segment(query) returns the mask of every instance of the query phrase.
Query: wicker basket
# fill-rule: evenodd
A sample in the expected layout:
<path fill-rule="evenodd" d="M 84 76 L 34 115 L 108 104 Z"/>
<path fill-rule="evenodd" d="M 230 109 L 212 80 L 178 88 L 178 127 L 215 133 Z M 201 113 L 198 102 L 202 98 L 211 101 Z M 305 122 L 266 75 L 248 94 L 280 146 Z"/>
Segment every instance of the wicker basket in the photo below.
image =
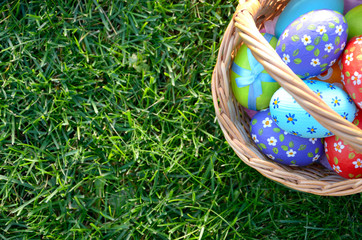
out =
<path fill-rule="evenodd" d="M 217 119 L 227 141 L 243 162 L 255 169 L 265 176 L 284 185 L 297 190 L 318 195 L 337 196 L 349 195 L 362 192 L 362 179 L 345 179 L 339 176 L 334 172 L 323 167 L 318 164 L 313 164 L 306 167 L 293 167 L 285 166 L 270 160 L 260 151 L 251 139 L 249 131 L 249 118 L 236 101 L 231 90 L 229 78 L 229 70 L 235 53 L 242 42 L 248 46 L 255 57 L 272 77 L 295 98 L 297 102 L 325 127 L 341 138 L 359 152 L 362 152 L 362 131 L 357 127 L 340 116 L 330 108 L 295 75 L 284 63 L 275 51 L 259 32 L 265 21 L 272 19 L 280 14 L 290 0 L 240 0 L 237 10 L 226 30 L 220 47 L 217 61 L 212 78 L 212 93 Z"/>

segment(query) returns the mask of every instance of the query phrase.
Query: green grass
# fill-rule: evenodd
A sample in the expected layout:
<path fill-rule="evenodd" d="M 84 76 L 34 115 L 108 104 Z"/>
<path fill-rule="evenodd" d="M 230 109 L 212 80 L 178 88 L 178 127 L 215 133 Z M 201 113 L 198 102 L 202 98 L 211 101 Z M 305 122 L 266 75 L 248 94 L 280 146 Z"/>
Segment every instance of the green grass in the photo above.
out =
<path fill-rule="evenodd" d="M 229 147 L 216 121 L 210 88 L 211 78 L 220 40 L 235 9 L 237 1 L 169 1 L 111 1 L 79 0 L 41 1 L 4 1 L 0 6 L 0 195 L 0 239 L 7 239 L 362 239 L 361 194 L 344 197 L 322 197 L 294 191 L 265 178 L 242 162 Z"/>

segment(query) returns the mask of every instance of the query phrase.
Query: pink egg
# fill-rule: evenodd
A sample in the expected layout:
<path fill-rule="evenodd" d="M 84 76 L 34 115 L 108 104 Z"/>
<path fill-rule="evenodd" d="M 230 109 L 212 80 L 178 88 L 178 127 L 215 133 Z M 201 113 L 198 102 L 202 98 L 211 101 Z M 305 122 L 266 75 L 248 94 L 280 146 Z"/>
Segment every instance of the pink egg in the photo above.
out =
<path fill-rule="evenodd" d="M 250 118 L 253 118 L 256 113 L 258 113 L 258 111 L 251 110 L 244 107 L 243 108 Z"/>
<path fill-rule="evenodd" d="M 264 24 L 266 33 L 268 33 L 274 35 L 275 35 L 275 28 L 277 20 L 278 20 L 279 16 L 277 17 L 272 20 L 266 21 Z"/>

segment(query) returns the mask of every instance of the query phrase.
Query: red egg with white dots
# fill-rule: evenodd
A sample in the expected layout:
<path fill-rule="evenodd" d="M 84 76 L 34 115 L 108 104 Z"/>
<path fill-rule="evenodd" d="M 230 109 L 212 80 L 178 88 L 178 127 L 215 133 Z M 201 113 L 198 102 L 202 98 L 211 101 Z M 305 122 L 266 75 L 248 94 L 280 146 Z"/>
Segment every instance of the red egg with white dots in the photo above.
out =
<path fill-rule="evenodd" d="M 325 153 L 327 158 L 330 165 L 336 173 L 345 178 L 352 179 L 358 178 L 362 178 L 362 153 L 358 153 L 340 138 L 336 136 L 325 138 Z M 356 117 L 353 122 L 357 126 L 362 129 L 362 111 L 359 110 Z"/>
<path fill-rule="evenodd" d="M 345 86 L 345 88 L 350 96 L 359 108 L 362 109 L 362 35 L 357 37 L 353 37 L 347 44 L 343 53 L 341 61 L 341 73 L 342 81 Z"/>

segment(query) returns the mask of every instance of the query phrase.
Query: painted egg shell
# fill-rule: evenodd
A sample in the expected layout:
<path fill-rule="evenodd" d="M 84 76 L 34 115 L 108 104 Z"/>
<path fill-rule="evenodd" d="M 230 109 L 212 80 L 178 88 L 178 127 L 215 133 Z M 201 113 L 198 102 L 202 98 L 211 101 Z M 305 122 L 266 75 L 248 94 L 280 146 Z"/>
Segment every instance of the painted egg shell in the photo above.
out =
<path fill-rule="evenodd" d="M 328 137 L 334 134 L 324 127 L 296 102 L 294 98 L 283 88 L 280 88 L 273 96 L 270 103 L 270 111 L 274 120 L 280 128 L 292 134 L 302 137 L 309 138 L 313 137 L 318 138 Z M 323 101 L 336 112 L 349 121 L 352 122 L 355 117 L 356 107 L 351 98 L 340 88 L 332 84 L 314 80 L 305 80 L 305 82 L 310 89 L 320 96 Z"/>
<path fill-rule="evenodd" d="M 345 178 L 351 178 L 349 179 L 358 178 L 362 178 L 362 154 L 358 153 L 354 150 L 340 138 L 336 136 L 325 138 L 325 150 L 326 156 L 330 165 L 336 173 Z M 362 129 L 362 112 L 360 111 L 353 123 Z"/>
<path fill-rule="evenodd" d="M 271 118 L 270 111 L 269 109 L 258 112 L 251 121 L 250 125 L 252 138 L 257 145 L 266 156 L 275 161 L 286 165 L 301 166 L 306 166 L 318 160 L 324 153 L 323 144 L 321 139 L 313 138 L 303 138 L 292 135 L 280 129 Z"/>
<path fill-rule="evenodd" d="M 314 10 L 328 9 L 343 13 L 344 5 L 344 0 L 291 0 L 286 6 L 280 15 L 276 25 L 275 34 L 278 39 L 290 23 L 291 23 L 297 18 L 302 15 Z"/>
<path fill-rule="evenodd" d="M 349 40 L 353 37 L 357 36 L 362 35 L 362 24 L 361 26 L 362 21 L 362 2 L 360 2 L 361 5 L 358 6 L 350 10 L 345 16 L 346 21 L 348 25 L 348 40 Z"/>
<path fill-rule="evenodd" d="M 270 99 L 273 94 L 280 86 L 264 69 L 264 68 L 254 57 L 246 45 L 242 45 L 236 54 L 230 73 L 231 86 L 236 100 L 243 106 L 252 110 L 259 110 L 267 108 L 269 105 Z M 274 49 L 275 48 L 277 40 L 274 36 L 263 32 L 264 36 Z"/>
<path fill-rule="evenodd" d="M 332 66 L 341 54 L 347 39 L 347 25 L 344 18 L 340 13 L 329 10 L 318 10 L 316 11 L 312 11 L 297 18 L 293 23 L 288 26 L 279 38 L 276 49 L 276 51 L 285 63 L 287 65 L 301 78 L 304 79 L 319 75 L 329 67 Z"/>
<path fill-rule="evenodd" d="M 319 159 L 319 160 L 318 162 L 323 166 L 328 169 L 331 170 L 333 170 L 329 163 L 327 158 L 325 154 Z"/>
<path fill-rule="evenodd" d="M 344 15 L 349 11 L 355 7 L 362 4 L 361 0 L 344 0 Z"/>
<path fill-rule="evenodd" d="M 254 115 L 255 116 L 256 113 L 258 113 L 258 111 L 251 110 L 247 108 L 243 107 L 243 109 L 251 119 Z"/>
<path fill-rule="evenodd" d="M 266 21 L 264 24 L 265 28 L 265 31 L 270 34 L 275 35 L 275 30 L 276 24 L 279 18 L 279 16 L 275 17 L 274 19 Z"/>
<path fill-rule="evenodd" d="M 347 91 L 357 105 L 358 107 L 362 109 L 362 36 L 358 37 L 355 37 L 350 40 L 347 45 L 342 56 L 342 73 L 341 77 Z"/>
<path fill-rule="evenodd" d="M 316 80 L 334 84 L 336 86 L 341 88 L 345 91 L 347 91 L 342 81 L 340 63 L 341 65 L 341 61 L 340 60 L 335 63 L 329 68 L 324 72 L 317 76 L 310 78 L 312 80 Z"/>

